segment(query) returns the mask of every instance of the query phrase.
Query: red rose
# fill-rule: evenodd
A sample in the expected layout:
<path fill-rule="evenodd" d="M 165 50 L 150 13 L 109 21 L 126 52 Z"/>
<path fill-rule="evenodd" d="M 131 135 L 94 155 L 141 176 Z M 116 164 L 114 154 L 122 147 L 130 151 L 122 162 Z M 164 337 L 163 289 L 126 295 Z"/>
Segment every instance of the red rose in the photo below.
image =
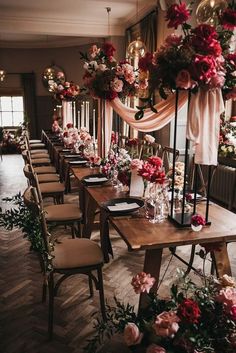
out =
<path fill-rule="evenodd" d="M 114 53 L 116 50 L 112 44 L 110 43 L 104 43 L 103 47 L 103 51 L 105 55 L 109 58 L 113 57 Z"/>
<path fill-rule="evenodd" d="M 148 52 L 147 52 L 144 57 L 140 58 L 139 61 L 138 65 L 140 70 L 144 71 L 148 71 L 150 67 L 152 67 L 153 54 Z"/>
<path fill-rule="evenodd" d="M 230 53 L 232 54 L 228 54 L 226 57 L 227 62 L 228 61 L 232 64 L 236 66 L 236 53 Z"/>
<path fill-rule="evenodd" d="M 66 126 L 68 129 L 71 128 L 73 128 L 73 123 L 68 123 Z"/>
<path fill-rule="evenodd" d="M 177 312 L 178 317 L 183 321 L 190 324 L 194 324 L 198 323 L 201 313 L 200 309 L 198 305 L 194 300 L 185 298 L 182 302 L 178 307 Z"/>
<path fill-rule="evenodd" d="M 214 57 L 210 55 L 205 56 L 203 55 L 196 54 L 193 60 L 191 67 L 192 74 L 194 79 L 204 84 L 209 82 L 212 77 L 216 75 L 216 63 Z"/>
<path fill-rule="evenodd" d="M 197 37 L 201 37 L 203 39 L 217 39 L 217 33 L 214 27 L 210 25 L 206 24 L 201 24 L 194 29 L 192 31 Z"/>
<path fill-rule="evenodd" d="M 228 8 L 224 10 L 224 11 L 220 17 L 220 22 L 222 26 L 226 29 L 230 30 L 234 30 L 236 27 L 236 11 L 233 9 Z"/>
<path fill-rule="evenodd" d="M 148 162 L 152 165 L 159 168 L 162 167 L 162 163 L 163 163 L 161 158 L 159 157 L 153 156 L 148 158 Z"/>
<path fill-rule="evenodd" d="M 184 3 L 180 4 L 174 4 L 169 7 L 167 11 L 166 20 L 167 21 L 169 21 L 168 26 L 169 28 L 173 28 L 177 29 L 178 26 L 183 24 L 184 23 L 188 20 L 190 16 L 190 12 L 187 8 L 186 4 Z"/>

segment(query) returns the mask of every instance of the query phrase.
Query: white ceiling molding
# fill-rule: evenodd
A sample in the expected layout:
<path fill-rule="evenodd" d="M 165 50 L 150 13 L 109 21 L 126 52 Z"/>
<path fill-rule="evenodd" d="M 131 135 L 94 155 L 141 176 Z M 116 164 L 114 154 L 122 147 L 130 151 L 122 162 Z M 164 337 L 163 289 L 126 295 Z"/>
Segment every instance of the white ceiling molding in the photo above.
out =
<path fill-rule="evenodd" d="M 111 7 L 110 20 L 110 32 L 111 36 L 123 36 L 126 28 L 133 24 L 137 21 L 136 6 L 136 0 L 66 0 L 57 0 L 56 5 L 54 1 L 42 0 L 33 1 L 31 0 L 1 0 L 0 43 L 0 47 L 8 45 L 12 46 L 18 42 L 18 46 L 23 45 L 23 37 L 26 35 L 35 35 L 39 36 L 43 35 L 54 36 L 85 37 L 90 38 L 107 37 L 108 33 L 108 28 L 106 8 L 107 6 Z M 156 6 L 158 0 L 139 0 L 138 20 L 143 17 Z M 6 40 L 8 34 L 12 35 L 11 39 Z M 23 35 L 20 41 L 19 34 Z M 28 40 L 26 45 L 30 45 Z M 34 45 L 34 40 L 31 44 Z M 14 33 L 16 36 L 14 40 Z"/>

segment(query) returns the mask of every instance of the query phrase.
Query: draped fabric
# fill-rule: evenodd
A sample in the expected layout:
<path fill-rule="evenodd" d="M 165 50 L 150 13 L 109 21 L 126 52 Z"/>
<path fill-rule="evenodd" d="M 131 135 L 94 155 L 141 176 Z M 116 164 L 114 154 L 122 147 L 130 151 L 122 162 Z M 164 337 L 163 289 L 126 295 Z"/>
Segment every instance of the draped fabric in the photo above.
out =
<path fill-rule="evenodd" d="M 219 130 L 220 126 L 220 114 L 225 110 L 221 89 L 207 90 L 200 89 L 197 93 L 192 95 L 189 108 L 189 112 L 187 124 L 187 138 L 195 143 L 195 163 L 209 165 L 217 165 L 218 157 Z"/>
<path fill-rule="evenodd" d="M 35 74 L 33 73 L 22 73 L 21 76 L 21 82 L 23 90 L 24 98 L 24 108 L 25 114 L 30 123 L 29 125 L 30 133 L 31 138 L 35 138 L 40 136 L 37 136 L 38 128 L 37 116 L 36 97 L 36 87 Z"/>
<path fill-rule="evenodd" d="M 148 109 L 145 111 L 144 116 L 141 120 L 135 120 L 135 114 L 138 110 L 126 106 L 117 98 L 110 102 L 106 101 L 105 111 L 99 110 L 98 128 L 99 152 L 102 157 L 107 154 L 110 145 L 112 128 L 112 109 L 128 124 L 139 131 L 144 132 L 151 132 L 160 129 L 166 125 L 174 118 L 175 114 L 175 93 L 166 99 L 156 104 L 155 107 L 157 110 L 157 114 Z M 185 105 L 187 101 L 188 95 L 186 91 L 181 91 L 179 94 L 178 106 L 178 110 L 181 111 Z M 99 106 L 104 106 L 104 102 L 100 100 Z M 105 121 L 104 126 L 102 120 L 105 116 Z"/>
<path fill-rule="evenodd" d="M 195 153 L 195 163 L 209 165 L 217 165 L 217 160 L 219 133 L 220 114 L 224 111 L 224 104 L 221 91 L 220 89 L 206 91 L 199 88 L 198 94 L 193 94 L 190 102 L 188 119 L 187 124 L 187 138 L 194 142 L 196 148 Z M 135 120 L 135 114 L 138 110 L 125 106 L 118 98 L 104 104 L 105 110 L 102 115 L 105 117 L 104 124 L 101 131 L 103 135 L 102 140 L 104 141 L 103 154 L 106 155 L 109 149 L 112 129 L 112 107 L 120 117 L 133 128 L 143 132 L 149 132 L 161 129 L 170 122 L 175 116 L 175 101 L 176 97 L 174 93 L 166 99 L 156 104 L 157 113 L 152 112 L 149 108 L 145 111 L 144 116 L 141 120 Z M 186 105 L 188 100 L 188 91 L 180 91 L 178 102 L 178 115 Z"/>

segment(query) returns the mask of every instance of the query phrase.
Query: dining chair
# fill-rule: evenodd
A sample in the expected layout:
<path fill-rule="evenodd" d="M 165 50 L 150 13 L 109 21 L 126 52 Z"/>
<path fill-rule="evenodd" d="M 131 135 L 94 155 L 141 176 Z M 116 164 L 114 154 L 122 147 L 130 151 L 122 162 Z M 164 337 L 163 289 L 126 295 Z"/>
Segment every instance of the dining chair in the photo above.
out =
<path fill-rule="evenodd" d="M 161 153 L 161 157 L 163 161 L 163 165 L 165 169 L 165 172 L 168 173 L 173 163 L 173 161 L 174 149 L 168 146 L 164 146 L 166 147 L 163 147 Z M 179 157 L 179 150 L 176 150 L 175 155 L 175 160 L 177 161 Z"/>
<path fill-rule="evenodd" d="M 70 226 L 71 230 L 72 238 L 79 237 L 81 237 L 81 232 L 82 214 L 80 210 L 79 205 L 67 203 L 59 204 L 55 205 L 43 206 L 43 200 L 39 180 L 37 174 L 34 174 L 34 182 L 37 192 L 38 199 L 41 207 L 45 212 L 45 217 L 47 224 L 57 226 L 61 225 Z"/>
<path fill-rule="evenodd" d="M 35 188 L 30 186 L 25 191 L 23 196 L 25 204 L 31 211 L 34 215 L 40 219 L 42 239 L 44 247 L 44 252 L 41 263 L 43 262 L 44 266 L 42 266 L 43 274 L 47 279 L 47 280 L 43 282 L 42 302 L 45 302 L 47 297 L 47 287 L 48 289 L 48 333 L 50 341 L 53 337 L 54 298 L 56 296 L 57 296 L 59 288 L 63 281 L 76 274 L 84 274 L 88 276 L 89 282 L 90 297 L 93 297 L 93 282 L 95 287 L 99 292 L 101 312 L 104 321 L 106 320 L 105 303 L 104 296 L 102 271 L 103 263 L 103 254 L 99 245 L 89 239 L 83 238 L 55 240 L 53 241 L 51 234 L 49 234 L 45 218 L 45 211 L 41 208 L 37 196 L 37 192 Z M 55 275 L 60 275 L 55 282 Z M 94 273 L 96 270 L 96 276 Z"/>

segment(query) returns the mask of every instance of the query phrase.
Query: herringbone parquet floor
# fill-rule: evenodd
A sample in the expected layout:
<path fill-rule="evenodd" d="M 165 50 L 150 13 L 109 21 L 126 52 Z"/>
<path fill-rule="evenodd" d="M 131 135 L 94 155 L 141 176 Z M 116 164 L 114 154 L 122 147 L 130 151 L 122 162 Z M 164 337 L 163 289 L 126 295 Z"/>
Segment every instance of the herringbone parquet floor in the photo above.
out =
<path fill-rule="evenodd" d="M 71 277 L 62 284 L 55 302 L 55 332 L 53 341 L 47 342 L 47 304 L 41 304 L 41 291 L 42 279 L 37 256 L 29 250 L 29 242 L 23 238 L 21 232 L 17 230 L 8 232 L 1 229 L 0 236 L 0 353 L 82 353 L 86 341 L 93 333 L 93 321 L 92 314 L 99 309 L 99 301 L 96 291 L 93 299 L 89 298 L 87 279 L 82 276 Z M 112 242 L 115 256 L 112 261 L 104 266 L 104 285 L 106 299 L 111 303 L 114 295 L 137 306 L 138 297 L 134 295 L 130 283 L 132 276 L 142 269 L 143 259 L 143 253 L 128 253 L 126 245 L 114 231 L 112 231 Z M 22 172 L 23 162 L 20 155 L 9 156 L 3 156 L 3 160 L 0 164 L 0 193 L 2 197 L 13 195 L 22 190 L 26 187 L 26 182 Z M 174 277 L 176 267 L 181 267 L 181 263 L 173 259 L 159 293 L 165 296 Z M 229 244 L 230 256 L 233 266 L 234 275 L 236 275 L 236 263 L 235 244 Z M 190 247 L 180 247 L 177 253 L 188 259 Z M 67 201 L 74 202 L 78 201 L 75 188 L 73 193 L 66 196 Z M 168 251 L 166 251 L 163 266 L 164 270 L 170 258 Z M 92 238 L 98 242 L 98 231 L 94 230 Z M 57 230 L 61 235 L 66 231 L 62 228 Z M 200 260 L 196 258 L 195 266 L 200 266 Z"/>

